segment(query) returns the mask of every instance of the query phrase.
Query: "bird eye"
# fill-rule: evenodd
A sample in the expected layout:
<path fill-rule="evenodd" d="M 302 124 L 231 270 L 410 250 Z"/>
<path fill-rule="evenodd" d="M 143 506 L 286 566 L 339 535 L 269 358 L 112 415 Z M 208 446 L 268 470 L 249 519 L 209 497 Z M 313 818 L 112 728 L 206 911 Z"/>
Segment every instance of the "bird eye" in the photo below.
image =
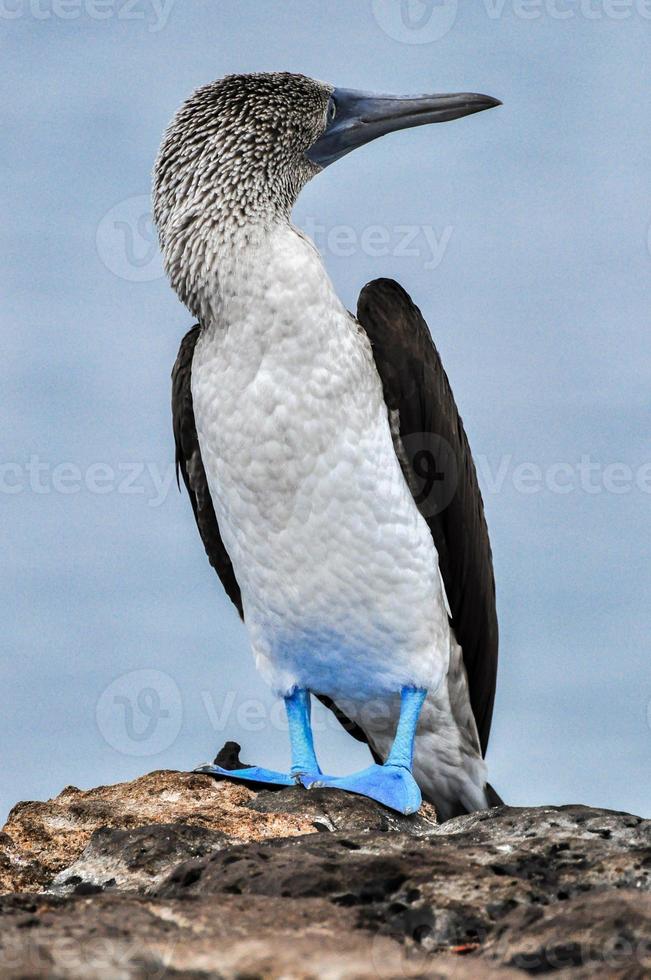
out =
<path fill-rule="evenodd" d="M 337 109 L 335 101 L 332 99 L 330 99 L 327 109 L 327 118 L 328 122 L 332 122 L 336 118 Z"/>

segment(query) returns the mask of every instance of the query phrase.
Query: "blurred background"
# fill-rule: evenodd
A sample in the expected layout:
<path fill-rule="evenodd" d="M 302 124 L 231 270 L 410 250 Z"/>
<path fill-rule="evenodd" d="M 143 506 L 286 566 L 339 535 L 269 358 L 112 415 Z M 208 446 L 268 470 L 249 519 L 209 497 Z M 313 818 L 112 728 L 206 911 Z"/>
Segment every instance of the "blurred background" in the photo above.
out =
<path fill-rule="evenodd" d="M 243 628 L 204 555 L 187 499 L 174 485 L 169 375 L 181 338 L 193 322 L 163 279 L 149 207 L 150 174 L 163 129 L 191 89 L 230 71 L 292 70 L 347 87 L 393 92 L 482 91 L 503 99 L 503 108 L 442 126 L 402 132 L 359 150 L 311 182 L 295 210 L 295 220 L 316 240 L 341 297 L 353 310 L 360 287 L 373 276 L 395 276 L 423 309 L 446 366 L 475 454 L 493 544 L 501 634 L 500 674 L 488 759 L 491 781 L 512 804 L 581 802 L 651 815 L 649 772 L 651 729 L 650 419 L 651 201 L 649 193 L 650 5 L 643 0 L 483 0 L 463 6 L 450 0 L 265 0 L 182 0 L 5 0 L 0 11 L 5 96 L 0 106 L 4 139 L 2 173 L 4 278 L 0 370 L 0 504 L 2 515 L 0 713 L 0 817 L 15 802 L 132 777 L 155 768 L 189 768 L 210 758 L 227 738 L 241 742 L 245 761 L 284 766 L 289 752 L 282 711 L 255 672 Z M 351 771 L 367 754 L 318 711 L 317 744 L 327 770 Z"/>

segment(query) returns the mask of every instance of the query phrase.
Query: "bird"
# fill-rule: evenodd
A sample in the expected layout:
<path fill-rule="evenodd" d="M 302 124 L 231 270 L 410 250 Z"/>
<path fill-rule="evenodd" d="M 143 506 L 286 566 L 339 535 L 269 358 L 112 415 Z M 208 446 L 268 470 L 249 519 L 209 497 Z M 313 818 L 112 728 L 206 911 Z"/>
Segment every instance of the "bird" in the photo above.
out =
<path fill-rule="evenodd" d="M 366 796 L 404 815 L 416 812 L 425 798 L 444 820 L 502 803 L 488 781 L 485 758 L 496 686 L 498 635 L 492 555 L 479 485 L 469 445 L 441 359 L 420 310 L 397 281 L 380 277 L 363 286 L 354 316 L 340 300 L 315 244 L 291 221 L 294 204 L 306 183 L 355 149 L 394 131 L 453 120 L 500 105 L 500 100 L 476 93 L 394 96 L 342 88 L 288 71 L 228 75 L 197 89 L 179 108 L 164 134 L 154 168 L 153 211 L 167 279 L 196 322 L 182 340 L 172 374 L 172 409 L 177 471 L 185 485 L 207 556 L 245 625 L 257 669 L 286 707 L 292 762 L 287 772 L 240 764 L 234 769 L 212 763 L 194 770 L 257 785 L 324 787 Z M 333 712 L 349 734 L 368 745 L 374 762 L 359 772 L 343 776 L 321 771 L 310 722 L 313 696 Z"/>

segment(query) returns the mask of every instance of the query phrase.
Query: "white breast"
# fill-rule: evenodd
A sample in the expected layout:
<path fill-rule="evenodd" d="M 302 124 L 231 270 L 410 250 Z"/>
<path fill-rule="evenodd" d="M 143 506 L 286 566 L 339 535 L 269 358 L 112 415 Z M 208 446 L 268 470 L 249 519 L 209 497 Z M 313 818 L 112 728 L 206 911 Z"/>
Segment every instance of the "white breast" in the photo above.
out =
<path fill-rule="evenodd" d="M 362 700 L 394 692 L 407 682 L 434 689 L 447 671 L 450 637 L 435 548 L 429 530 L 414 503 L 395 454 L 380 382 L 366 336 L 339 302 L 314 247 L 287 225 L 266 236 L 259 244 L 219 263 L 219 321 L 206 326 L 196 346 L 192 370 L 192 393 L 201 452 L 220 529 L 241 589 L 246 622 L 257 664 L 279 694 L 298 684 L 328 695 Z"/>

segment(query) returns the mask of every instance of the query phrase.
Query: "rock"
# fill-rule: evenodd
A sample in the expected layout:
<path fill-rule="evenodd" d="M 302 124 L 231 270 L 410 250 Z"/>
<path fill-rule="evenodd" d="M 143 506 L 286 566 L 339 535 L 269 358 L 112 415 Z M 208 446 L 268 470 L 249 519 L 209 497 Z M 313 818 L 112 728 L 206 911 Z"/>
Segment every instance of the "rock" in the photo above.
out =
<path fill-rule="evenodd" d="M 485 959 L 507 964 L 531 976 L 568 971 L 572 976 L 590 978 L 598 975 L 612 977 L 624 976 L 629 979 L 651 975 L 651 894 L 629 890 L 617 892 L 594 891 L 563 903 L 520 908 L 512 914 L 497 928 L 485 947 Z"/>
<path fill-rule="evenodd" d="M 339 829 L 403 830 L 410 833 L 423 833 L 436 827 L 435 809 L 425 806 L 420 814 L 403 818 L 363 798 L 320 789 L 308 793 L 300 787 L 279 790 L 257 790 L 229 781 L 217 781 L 212 776 L 172 771 L 156 771 L 132 781 L 88 790 L 67 787 L 51 801 L 19 803 L 13 808 L 0 836 L 0 892 L 41 890 L 57 878 L 57 887 L 62 885 L 61 872 L 75 864 L 74 876 L 86 865 L 75 865 L 96 831 L 141 829 L 156 824 L 178 825 L 216 832 L 232 843 L 239 843 Z M 89 858 L 89 883 L 97 884 L 102 875 L 112 878 L 116 845 L 109 845 L 107 836 L 93 842 Z M 169 846 L 169 853 L 175 856 L 174 846 Z M 99 868 L 103 859 L 106 871 Z M 189 853 L 178 856 L 177 863 Z"/>
<path fill-rule="evenodd" d="M 360 932 L 351 925 L 347 911 L 318 900 L 278 904 L 262 898 L 230 896 L 163 901 L 106 892 L 95 896 L 60 898 L 16 894 L 0 900 L 0 974 L 4 980 L 121 980 L 125 978 L 172 980 L 217 980 L 224 978 L 332 978 L 338 980 L 366 980 L 435 977 L 463 980 L 518 974 L 466 962 L 464 958 L 451 955 L 436 958 L 435 964 L 426 960 L 410 960 L 398 944 L 386 937 Z"/>
<path fill-rule="evenodd" d="M 412 817 L 401 817 L 364 798 L 327 790 L 259 789 L 201 775 L 157 771 L 130 783 L 84 791 L 69 788 L 53 801 L 15 806 L 0 838 L 0 879 L 7 894 L 0 898 L 0 974 L 3 978 L 129 978 L 342 977 L 522 977 L 555 973 L 561 977 L 651 977 L 651 822 L 628 814 L 580 807 L 499 808 L 437 824 L 431 807 Z"/>
<path fill-rule="evenodd" d="M 88 894 L 105 889 L 134 890 L 145 893 L 149 890 L 180 861 L 202 856 L 216 851 L 231 839 L 225 833 L 198 826 L 173 823 L 169 824 L 154 824 L 127 830 L 102 827 L 93 833 L 88 844 L 79 858 L 55 877 L 49 889 L 58 894 Z"/>
<path fill-rule="evenodd" d="M 265 895 L 282 899 L 326 898 L 335 905 L 349 908 L 359 928 L 379 932 L 420 947 L 434 949 L 477 943 L 483 944 L 497 924 L 514 909 L 560 903 L 594 889 L 649 889 L 651 885 L 651 822 L 627 815 L 579 807 L 524 809 L 502 808 L 446 822 L 428 836 L 407 838 L 402 834 L 336 834 L 266 841 L 254 846 L 235 846 L 179 865 L 156 891 L 162 897 L 215 894 Z"/>
<path fill-rule="evenodd" d="M 308 793 L 301 787 L 281 791 L 261 791 L 248 805 L 251 809 L 264 814 L 280 813 L 301 818 L 308 817 L 314 830 L 325 832 L 343 831 L 348 832 L 360 832 L 372 830 L 381 832 L 398 831 L 414 836 L 422 836 L 435 832 L 438 828 L 435 809 L 429 804 L 423 803 L 419 813 L 405 817 L 384 807 L 365 797 L 355 796 L 339 790 L 311 789 Z"/>

